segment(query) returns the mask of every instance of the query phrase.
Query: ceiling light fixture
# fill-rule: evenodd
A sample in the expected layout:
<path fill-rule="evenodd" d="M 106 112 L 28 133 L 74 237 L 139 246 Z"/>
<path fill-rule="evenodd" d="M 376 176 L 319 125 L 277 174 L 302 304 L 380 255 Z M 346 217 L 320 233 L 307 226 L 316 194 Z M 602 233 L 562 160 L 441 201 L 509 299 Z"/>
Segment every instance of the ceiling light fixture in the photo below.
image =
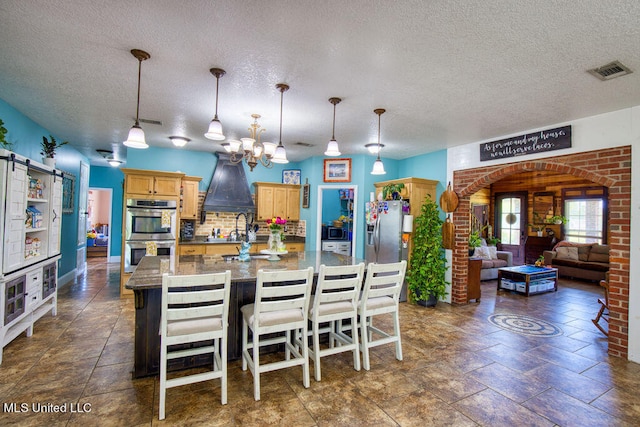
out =
<path fill-rule="evenodd" d="M 280 83 L 276 84 L 276 88 L 281 92 L 280 115 L 280 130 L 279 143 L 276 148 L 274 156 L 272 160 L 274 163 L 285 164 L 289 162 L 286 156 L 286 152 L 282 142 L 282 124 L 283 102 L 283 93 L 289 89 L 288 84 Z"/>
<path fill-rule="evenodd" d="M 150 55 L 146 52 L 138 49 L 132 49 L 131 54 L 139 61 L 138 82 L 137 97 L 136 118 L 134 126 L 130 129 L 127 140 L 123 142 L 124 145 L 131 148 L 144 149 L 148 148 L 148 144 L 146 142 L 144 132 L 139 124 L 140 89 L 141 75 L 141 65 L 142 61 L 149 59 Z"/>
<path fill-rule="evenodd" d="M 122 160 L 115 159 L 113 152 L 109 150 L 105 150 L 99 149 L 97 150 L 96 150 L 112 167 L 116 167 L 120 166 L 123 162 Z"/>
<path fill-rule="evenodd" d="M 212 140 L 224 140 L 225 138 L 222 130 L 222 126 L 218 118 L 218 96 L 219 78 L 225 75 L 226 73 L 223 69 L 217 68 L 211 68 L 210 71 L 216 78 L 216 91 L 215 112 L 214 117 L 210 123 L 208 129 L 207 133 L 204 134 L 205 137 Z"/>
<path fill-rule="evenodd" d="M 327 156 L 338 156 L 342 154 L 339 150 L 338 144 L 335 138 L 335 120 L 336 104 L 341 103 L 341 98 L 333 97 L 329 98 L 329 102 L 333 104 L 334 108 L 333 109 L 333 120 L 332 137 L 328 144 L 327 149 L 324 154 Z"/>
<path fill-rule="evenodd" d="M 189 138 L 178 136 L 170 136 L 169 138 L 176 147 L 184 147 L 190 140 Z"/>
<path fill-rule="evenodd" d="M 372 175 L 381 175 L 386 174 L 383 164 L 380 157 L 380 150 L 382 146 L 380 143 L 380 126 L 381 116 L 385 111 L 385 109 L 374 109 L 374 113 L 378 115 L 378 133 L 377 154 L 377 158 L 374 163 L 373 168 L 371 172 Z"/>
<path fill-rule="evenodd" d="M 366 146 L 364 147 L 368 149 L 369 153 L 373 154 L 377 154 L 384 145 L 385 144 L 374 143 L 370 143 L 365 145 Z"/>
<path fill-rule="evenodd" d="M 239 163 L 244 159 L 252 172 L 258 161 L 265 167 L 270 168 L 273 166 L 272 160 L 276 150 L 276 144 L 271 142 L 260 142 L 261 134 L 266 130 L 260 127 L 257 120 L 261 117 L 259 114 L 251 114 L 255 121 L 249 126 L 250 138 L 241 138 L 241 141 L 231 140 L 222 144 L 227 153 L 231 153 L 230 161 L 235 164 Z"/>

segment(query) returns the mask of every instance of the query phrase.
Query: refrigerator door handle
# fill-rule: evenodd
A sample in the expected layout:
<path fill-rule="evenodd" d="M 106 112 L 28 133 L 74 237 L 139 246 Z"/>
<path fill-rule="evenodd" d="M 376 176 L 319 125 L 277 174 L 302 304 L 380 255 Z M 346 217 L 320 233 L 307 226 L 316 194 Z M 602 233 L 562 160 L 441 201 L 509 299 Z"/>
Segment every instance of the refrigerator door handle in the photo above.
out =
<path fill-rule="evenodd" d="M 376 261 L 377 263 L 378 252 L 379 254 L 380 238 L 380 221 L 379 217 L 377 217 L 375 223 L 373 233 L 373 241 L 374 251 L 376 255 Z"/>

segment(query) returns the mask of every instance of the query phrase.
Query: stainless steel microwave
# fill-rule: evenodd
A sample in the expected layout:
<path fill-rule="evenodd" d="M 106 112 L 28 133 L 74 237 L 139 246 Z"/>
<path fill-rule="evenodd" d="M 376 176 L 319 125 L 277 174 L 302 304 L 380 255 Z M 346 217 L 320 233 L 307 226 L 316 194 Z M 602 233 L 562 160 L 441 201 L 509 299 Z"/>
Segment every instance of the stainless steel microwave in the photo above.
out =
<path fill-rule="evenodd" d="M 329 240 L 343 240 L 347 239 L 347 235 L 346 231 L 342 228 L 336 227 L 327 227 L 327 234 L 326 238 Z"/>

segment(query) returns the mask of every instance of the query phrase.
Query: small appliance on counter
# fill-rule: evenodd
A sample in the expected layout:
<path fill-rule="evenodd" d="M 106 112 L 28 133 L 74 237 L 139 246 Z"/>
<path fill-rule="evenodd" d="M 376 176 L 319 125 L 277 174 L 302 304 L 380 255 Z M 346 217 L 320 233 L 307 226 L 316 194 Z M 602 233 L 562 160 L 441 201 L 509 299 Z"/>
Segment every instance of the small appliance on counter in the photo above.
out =
<path fill-rule="evenodd" d="M 182 222 L 181 233 L 180 238 L 183 240 L 193 240 L 195 235 L 195 220 L 183 220 Z"/>

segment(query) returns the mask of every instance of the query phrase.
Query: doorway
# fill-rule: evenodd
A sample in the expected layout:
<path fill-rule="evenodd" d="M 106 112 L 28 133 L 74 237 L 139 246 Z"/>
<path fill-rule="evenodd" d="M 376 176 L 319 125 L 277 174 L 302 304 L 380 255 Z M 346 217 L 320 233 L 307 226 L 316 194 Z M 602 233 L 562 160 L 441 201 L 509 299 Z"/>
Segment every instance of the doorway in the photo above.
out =
<path fill-rule="evenodd" d="M 513 253 L 513 264 L 516 265 L 524 264 L 524 246 L 527 233 L 526 217 L 527 215 L 527 193 L 517 192 L 515 193 L 504 193 L 496 194 L 495 201 L 495 210 L 496 214 L 495 227 L 495 232 L 501 243 L 501 250 Z"/>
<path fill-rule="evenodd" d="M 89 188 L 87 200 L 87 232 L 91 231 L 95 235 L 94 239 L 87 239 L 87 258 L 103 258 L 108 262 L 111 251 L 111 240 L 112 208 L 112 189 L 108 188 Z"/>
<path fill-rule="evenodd" d="M 342 221 L 342 228 L 346 231 L 345 238 L 338 240 L 343 243 L 350 242 L 349 256 L 355 257 L 358 238 L 359 203 L 358 200 L 358 185 L 333 185 L 318 185 L 318 191 L 316 221 L 317 226 L 316 233 L 316 251 L 323 251 L 323 241 L 326 247 L 333 247 L 328 240 L 323 238 L 323 226 L 334 226 L 333 220 L 339 221 L 339 217 L 344 215 L 348 218 Z M 341 253 L 339 244 L 333 251 Z"/>

